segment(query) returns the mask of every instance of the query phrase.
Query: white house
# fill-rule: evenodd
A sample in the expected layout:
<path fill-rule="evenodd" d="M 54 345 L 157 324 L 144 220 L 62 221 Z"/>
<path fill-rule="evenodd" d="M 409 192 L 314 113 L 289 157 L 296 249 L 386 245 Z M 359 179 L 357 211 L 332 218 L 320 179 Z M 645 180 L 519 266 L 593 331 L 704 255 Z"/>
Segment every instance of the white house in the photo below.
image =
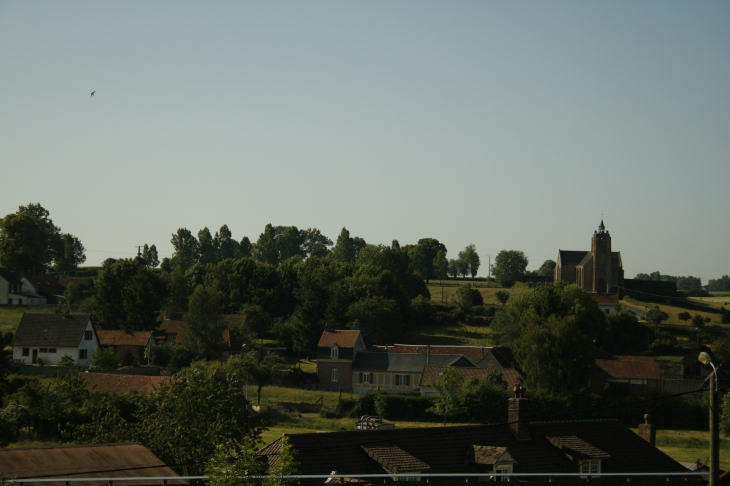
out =
<path fill-rule="evenodd" d="M 17 363 L 33 364 L 37 363 L 39 358 L 46 364 L 57 364 L 64 355 L 68 355 L 72 357 L 77 365 L 86 365 L 90 364 L 91 357 L 99 346 L 98 336 L 88 314 L 68 314 L 24 313 L 11 343 L 13 350 L 13 361 Z"/>
<path fill-rule="evenodd" d="M 23 282 L 5 268 L 0 268 L 0 305 L 41 305 L 46 304 L 46 298 L 35 293 L 26 291 L 23 287 Z"/>

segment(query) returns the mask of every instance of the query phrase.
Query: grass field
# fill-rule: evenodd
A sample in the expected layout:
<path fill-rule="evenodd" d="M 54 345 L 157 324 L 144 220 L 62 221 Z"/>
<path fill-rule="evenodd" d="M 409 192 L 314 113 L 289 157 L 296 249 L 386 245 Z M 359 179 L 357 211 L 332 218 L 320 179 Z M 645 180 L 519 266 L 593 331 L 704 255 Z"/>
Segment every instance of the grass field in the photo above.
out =
<path fill-rule="evenodd" d="M 453 301 L 453 295 L 456 291 L 458 287 L 467 283 L 472 283 L 467 281 L 444 281 L 443 289 L 438 281 L 430 281 L 427 287 L 431 295 L 431 301 L 435 304 L 442 304 L 442 289 L 443 291 L 443 301 L 444 305 L 450 305 Z M 509 289 L 490 287 L 487 285 L 494 285 L 493 283 L 476 281 L 472 284 L 482 295 L 484 299 L 484 303 L 487 305 L 493 304 L 500 305 L 495 297 L 495 293 L 501 290 L 505 290 L 509 292 L 519 291 L 519 288 Z"/>
<path fill-rule="evenodd" d="M 491 329 L 483 325 L 472 325 L 458 322 L 460 323 L 447 323 L 417 326 L 408 328 L 402 340 L 403 344 L 457 345 L 472 346 L 489 346 L 493 345 L 491 338 Z"/>
<path fill-rule="evenodd" d="M 695 462 L 698 458 L 703 464 L 707 463 L 709 455 L 709 431 L 660 430 L 657 431 L 657 447 L 671 457 L 680 462 Z M 725 470 L 730 469 L 730 439 L 721 437 L 720 444 L 720 469 Z"/>
<path fill-rule="evenodd" d="M 9 331 L 14 333 L 24 312 L 33 311 L 27 308 L 13 307 L 0 307 L 0 332 L 4 333 Z M 43 312 L 51 312 L 49 311 L 40 311 Z"/>
<path fill-rule="evenodd" d="M 725 327 L 729 326 L 725 324 L 721 324 L 721 317 L 720 313 L 691 310 L 676 306 L 670 305 L 639 301 L 634 299 L 626 299 L 627 302 L 643 307 L 653 308 L 654 306 L 658 306 L 661 310 L 669 315 L 669 319 L 663 323 L 678 325 L 686 325 L 689 329 L 693 328 L 690 323 L 691 321 L 684 322 L 677 317 L 679 313 L 686 311 L 692 315 L 699 314 L 704 318 L 708 317 L 712 320 L 705 325 L 715 325 Z M 714 307 L 718 309 L 722 304 L 702 301 L 702 302 L 698 299 L 692 299 L 699 303 L 703 302 L 710 308 Z"/>

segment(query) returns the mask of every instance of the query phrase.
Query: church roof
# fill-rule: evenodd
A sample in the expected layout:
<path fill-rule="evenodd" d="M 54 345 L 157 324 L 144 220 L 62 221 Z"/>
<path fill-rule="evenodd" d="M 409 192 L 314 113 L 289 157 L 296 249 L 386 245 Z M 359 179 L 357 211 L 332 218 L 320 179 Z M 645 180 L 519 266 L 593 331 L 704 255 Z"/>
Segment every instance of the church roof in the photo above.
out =
<path fill-rule="evenodd" d="M 591 252 L 587 252 L 584 257 L 577 266 L 584 266 L 589 265 L 592 259 L 592 255 L 593 256 Z"/>
<path fill-rule="evenodd" d="M 586 255 L 590 255 L 590 252 L 583 251 L 579 251 L 559 250 L 559 259 L 562 266 L 568 266 L 579 265 L 580 263 Z"/>

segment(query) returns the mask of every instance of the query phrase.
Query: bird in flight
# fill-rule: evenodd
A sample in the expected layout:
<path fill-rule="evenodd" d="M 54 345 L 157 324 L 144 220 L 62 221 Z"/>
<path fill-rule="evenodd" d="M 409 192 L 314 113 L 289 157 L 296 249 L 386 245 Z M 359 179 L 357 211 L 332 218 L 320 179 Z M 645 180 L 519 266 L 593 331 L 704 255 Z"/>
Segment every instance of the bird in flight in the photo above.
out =
<path fill-rule="evenodd" d="M 91 97 L 93 97 L 95 93 L 95 91 L 92 91 L 91 93 Z"/>

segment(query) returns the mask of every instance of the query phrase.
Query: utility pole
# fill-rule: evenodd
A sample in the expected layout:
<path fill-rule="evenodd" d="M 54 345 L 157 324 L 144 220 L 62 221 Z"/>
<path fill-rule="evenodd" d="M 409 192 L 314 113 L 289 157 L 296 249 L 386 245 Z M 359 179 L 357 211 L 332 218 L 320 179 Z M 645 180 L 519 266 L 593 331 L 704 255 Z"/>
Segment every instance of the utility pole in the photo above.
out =
<path fill-rule="evenodd" d="M 491 278 L 491 256 L 493 256 L 492 254 L 488 254 L 485 256 L 488 256 L 488 279 Z"/>

